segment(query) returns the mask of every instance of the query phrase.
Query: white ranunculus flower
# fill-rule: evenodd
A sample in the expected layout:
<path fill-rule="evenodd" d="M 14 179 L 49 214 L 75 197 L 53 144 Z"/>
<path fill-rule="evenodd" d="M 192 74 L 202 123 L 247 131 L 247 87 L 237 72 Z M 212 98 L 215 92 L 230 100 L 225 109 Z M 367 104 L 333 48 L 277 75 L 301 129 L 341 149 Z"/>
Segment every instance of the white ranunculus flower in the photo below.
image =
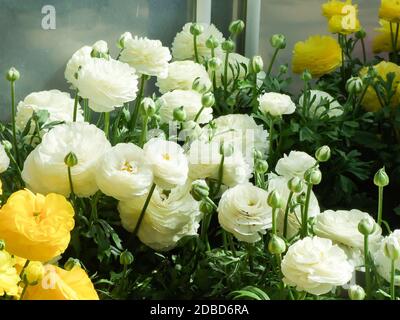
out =
<path fill-rule="evenodd" d="M 244 79 L 246 75 L 246 70 L 243 66 L 244 64 L 247 68 L 248 73 L 249 69 L 250 60 L 246 57 L 237 53 L 230 53 L 228 57 L 228 65 L 229 63 L 227 74 L 228 83 L 234 78 L 240 79 Z M 219 57 L 223 63 L 215 70 L 216 79 L 216 83 L 217 87 L 222 86 L 222 76 L 224 76 L 225 66 L 225 55 L 222 51 L 219 56 Z M 210 79 L 212 76 L 212 72 L 213 71 L 209 70 Z M 234 73 L 232 73 L 232 68 L 234 69 Z"/>
<path fill-rule="evenodd" d="M 290 286 L 295 286 L 298 291 L 304 291 L 316 295 L 321 295 L 327 293 L 337 286 L 342 286 L 351 280 L 354 267 L 347 261 L 347 257 L 345 253 L 338 245 L 334 245 L 330 239 L 316 237 L 307 237 L 292 244 L 289 248 L 281 263 L 281 269 L 284 276 L 283 281 Z"/>
<path fill-rule="evenodd" d="M 124 42 L 124 49 L 122 50 L 120 60 L 127 63 L 134 68 L 139 74 L 143 74 L 151 76 L 156 76 L 160 78 L 165 78 L 168 74 L 168 63 L 172 58 L 168 47 L 163 47 L 161 41 L 157 40 L 151 40 L 147 38 L 139 37 L 135 36 L 134 38 L 127 38 Z"/>
<path fill-rule="evenodd" d="M 10 163 L 10 160 L 7 154 L 3 145 L 1 143 L 0 145 L 0 173 L 1 173 L 5 172 L 8 168 Z"/>
<path fill-rule="evenodd" d="M 131 143 L 120 143 L 107 151 L 99 161 L 97 167 L 96 181 L 100 190 L 105 194 L 119 200 L 129 200 L 134 196 L 140 196 L 148 193 L 153 181 L 153 174 L 150 166 L 144 156 L 144 151 L 139 147 Z"/>
<path fill-rule="evenodd" d="M 283 158 L 279 159 L 276 165 L 275 170 L 279 175 L 287 177 L 289 179 L 296 176 L 303 179 L 305 173 L 309 168 L 313 167 L 316 163 L 316 159 L 304 152 L 298 151 L 291 151 L 288 156 L 285 154 Z"/>
<path fill-rule="evenodd" d="M 193 35 L 190 32 L 190 27 L 192 23 L 188 23 L 183 26 L 182 30 L 176 35 L 172 44 L 172 54 L 175 60 L 181 60 L 194 59 L 195 54 L 194 53 Z M 212 24 L 210 25 L 202 23 L 201 24 L 204 28 L 203 33 L 197 37 L 197 48 L 199 57 L 202 61 L 204 56 L 206 58 L 211 58 L 211 50 L 205 46 L 206 41 L 210 36 L 214 36 L 220 44 L 225 40 L 222 33 Z M 221 51 L 220 46 L 215 51 Z"/>
<path fill-rule="evenodd" d="M 103 40 L 98 40 L 93 44 L 92 49 L 93 51 L 97 51 L 98 53 L 107 54 L 108 54 L 109 50 L 107 42 Z"/>
<path fill-rule="evenodd" d="M 98 189 L 95 179 L 96 173 L 96 166 L 99 159 L 111 146 L 103 131 L 99 129 L 94 125 L 83 122 L 74 122 L 72 123 L 59 125 L 48 132 L 44 134 L 42 141 L 28 156 L 25 161 L 22 173 L 22 177 L 28 188 L 35 192 L 44 194 L 53 193 L 58 193 L 68 197 L 70 190 L 67 167 L 64 161 L 65 156 L 71 152 L 75 153 L 78 160 L 78 164 L 71 168 L 72 179 L 74 191 L 77 196 L 86 197 L 93 195 Z"/>
<path fill-rule="evenodd" d="M 124 103 L 134 100 L 138 89 L 138 85 L 137 76 L 134 69 L 127 64 L 122 62 L 110 59 L 110 60 L 96 58 L 89 61 L 79 70 L 76 86 L 79 90 L 79 96 L 89 99 L 89 107 L 96 112 L 109 112 L 113 110 L 117 107 L 122 107 Z"/>
<path fill-rule="evenodd" d="M 290 191 L 287 185 L 289 179 L 282 176 L 278 176 L 274 174 L 269 174 L 268 178 L 268 192 L 277 191 L 281 197 L 285 206 L 278 211 L 277 220 L 277 230 L 280 235 L 283 235 L 284 225 L 285 210 L 289 195 Z M 287 232 L 286 237 L 291 238 L 297 234 L 300 229 L 302 220 L 301 215 L 301 211 L 298 205 L 293 212 L 289 211 L 288 214 Z M 314 192 L 311 192 L 310 199 L 308 215 L 309 218 L 318 216 L 320 213 L 320 209 L 319 204 Z M 301 192 L 306 192 L 306 186 L 304 183 L 304 188 Z"/>
<path fill-rule="evenodd" d="M 158 138 L 152 138 L 144 146 L 144 151 L 146 160 L 152 168 L 154 176 L 154 182 L 160 187 L 164 189 L 171 189 L 177 185 L 184 185 L 188 176 L 188 160 L 184 152 L 183 148 L 176 143 Z"/>
<path fill-rule="evenodd" d="M 274 92 L 268 92 L 258 97 L 259 108 L 261 112 L 265 114 L 269 114 L 273 116 L 280 116 L 286 114 L 291 114 L 295 112 L 296 106 L 289 96 L 287 95 Z"/>
<path fill-rule="evenodd" d="M 203 131 L 198 122 L 194 122 L 193 120 L 189 120 L 191 121 L 186 121 L 182 123 L 182 129 L 179 133 L 179 137 L 180 141 L 190 142 L 195 140 L 199 138 L 203 133 Z"/>
<path fill-rule="evenodd" d="M 191 90 L 193 82 L 196 78 L 200 78 L 200 79 L 208 88 L 211 87 L 211 82 L 208 74 L 206 70 L 203 65 L 198 64 L 192 61 L 176 61 L 169 64 L 168 69 L 168 76 L 165 78 L 158 78 L 156 85 L 158 86 L 160 92 L 164 94 L 165 93 L 176 89 L 187 90 Z"/>
<path fill-rule="evenodd" d="M 32 116 L 33 112 L 37 112 L 43 110 L 47 110 L 49 114 L 48 123 L 56 121 L 63 121 L 68 123 L 73 121 L 74 103 L 74 99 L 72 99 L 68 93 L 57 90 L 50 90 L 48 91 L 34 92 L 25 97 L 26 98 L 17 105 L 16 122 L 16 126 L 20 131 L 24 130 L 29 120 Z M 84 121 L 82 109 L 78 103 L 77 117 L 75 121 L 80 122 Z M 35 124 L 31 122 L 31 128 L 30 132 L 32 135 L 35 125 Z"/>
<path fill-rule="evenodd" d="M 186 113 L 186 120 L 190 121 L 194 120 L 196 116 L 202 107 L 202 95 L 194 90 L 181 90 L 177 89 L 166 93 L 161 96 L 160 99 L 161 106 L 159 111 L 162 123 L 168 123 L 173 120 L 173 110 L 182 106 Z M 197 120 L 198 123 L 207 123 L 212 120 L 213 116 L 213 108 L 204 108 L 202 112 Z"/>
<path fill-rule="evenodd" d="M 400 228 L 392 232 L 389 236 L 385 237 L 381 243 L 378 250 L 373 254 L 374 260 L 375 265 L 380 276 L 382 276 L 386 281 L 390 282 L 391 270 L 391 259 L 385 255 L 385 246 L 387 242 L 393 241 L 400 245 Z M 395 260 L 395 270 L 400 270 L 400 259 Z M 395 275 L 395 282 L 394 280 L 396 286 L 400 286 L 400 277 Z"/>
<path fill-rule="evenodd" d="M 67 81 L 73 85 L 75 88 L 76 86 L 76 75 L 80 68 L 84 66 L 90 61 L 93 59 L 91 56 L 92 47 L 88 46 L 84 46 L 75 52 L 67 63 L 64 75 Z"/>
<path fill-rule="evenodd" d="M 185 236 L 192 236 L 196 235 L 202 215 L 199 209 L 199 204 L 190 194 L 191 182 L 174 188 L 169 192 L 165 192 L 161 189 L 156 187 L 152 196 L 138 232 L 139 239 L 148 246 L 155 250 L 166 251 L 174 248 L 179 240 Z M 135 197 L 128 201 L 121 201 L 118 206 L 119 211 L 123 227 L 127 230 L 131 232 L 135 229 L 137 221 L 146 199 L 146 195 L 141 197 Z"/>
<path fill-rule="evenodd" d="M 328 210 L 322 212 L 315 218 L 314 231 L 317 236 L 330 239 L 345 245 L 356 248 L 363 249 L 364 245 L 364 237 L 358 230 L 358 225 L 361 220 L 365 218 L 373 219 L 368 213 L 355 209 L 350 210 L 336 210 L 338 211 Z M 370 243 L 376 242 L 380 240 L 382 231 L 379 225 L 376 225 L 376 229 L 369 237 Z"/>
<path fill-rule="evenodd" d="M 238 240 L 250 243 L 258 242 L 261 238 L 260 234 L 265 234 L 267 229 L 271 228 L 272 224 L 272 212 L 271 208 L 267 203 L 268 193 L 264 190 L 255 186 L 250 183 L 244 183 L 236 186 L 225 191 L 222 196 L 218 208 L 218 220 L 223 229 L 233 234 Z"/>
<path fill-rule="evenodd" d="M 343 107 L 328 93 L 323 91 L 317 90 L 310 90 L 310 101 L 312 101 L 308 112 L 315 117 L 319 117 L 324 114 L 326 114 L 330 117 L 334 117 L 339 116 L 343 114 Z M 304 102 L 304 95 L 302 95 L 299 100 L 299 105 L 302 106 Z M 324 101 L 325 99 L 325 103 L 323 103 Z"/>
<path fill-rule="evenodd" d="M 234 152 L 231 156 L 225 157 L 224 161 L 222 179 L 222 183 L 228 187 L 232 187 L 249 181 L 252 176 L 253 168 L 246 160 L 240 152 Z M 218 179 L 218 172 L 216 172 L 213 177 L 214 179 Z"/>

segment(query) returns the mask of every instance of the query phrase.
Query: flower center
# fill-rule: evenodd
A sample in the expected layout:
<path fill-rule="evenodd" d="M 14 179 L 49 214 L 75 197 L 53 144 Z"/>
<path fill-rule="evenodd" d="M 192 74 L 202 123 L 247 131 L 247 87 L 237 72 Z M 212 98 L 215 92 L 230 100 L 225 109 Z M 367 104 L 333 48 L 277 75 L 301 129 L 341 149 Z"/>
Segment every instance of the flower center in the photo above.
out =
<path fill-rule="evenodd" d="M 126 161 L 125 162 L 122 167 L 122 171 L 127 171 L 129 173 L 137 173 L 138 171 L 138 167 L 134 164 L 136 163 L 130 163 Z"/>
<path fill-rule="evenodd" d="M 164 153 L 162 156 L 164 160 L 165 160 L 169 161 L 170 159 L 170 155 L 168 153 Z"/>

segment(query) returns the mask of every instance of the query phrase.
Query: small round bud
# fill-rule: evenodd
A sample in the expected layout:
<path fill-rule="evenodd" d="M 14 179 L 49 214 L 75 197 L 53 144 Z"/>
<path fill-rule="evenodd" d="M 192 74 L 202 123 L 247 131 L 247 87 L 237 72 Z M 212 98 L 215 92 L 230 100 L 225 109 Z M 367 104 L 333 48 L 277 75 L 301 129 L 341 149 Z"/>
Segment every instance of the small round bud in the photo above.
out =
<path fill-rule="evenodd" d="M 33 284 L 37 284 L 43 277 L 44 273 L 44 267 L 42 263 L 37 261 L 30 261 L 28 265 L 24 270 L 23 276 L 23 280 L 29 285 Z"/>
<path fill-rule="evenodd" d="M 0 251 L 4 250 L 5 246 L 5 244 L 4 240 L 0 240 Z"/>
<path fill-rule="evenodd" d="M 210 70 L 214 71 L 221 67 L 222 63 L 221 59 L 217 57 L 214 57 L 208 60 L 208 66 Z"/>
<path fill-rule="evenodd" d="M 197 36 L 201 35 L 204 31 L 204 26 L 200 24 L 196 23 L 192 23 L 190 27 L 190 33 L 195 36 Z"/>
<path fill-rule="evenodd" d="M 394 236 L 389 236 L 386 240 L 384 247 L 384 252 L 385 256 L 392 260 L 396 261 L 400 256 L 400 245 L 398 239 Z"/>
<path fill-rule="evenodd" d="M 229 26 L 229 30 L 232 35 L 237 35 L 241 33 L 244 29 L 245 27 L 245 23 L 241 20 L 234 20 L 236 21 L 232 21 Z"/>
<path fill-rule="evenodd" d="M 182 122 L 186 120 L 187 116 L 186 112 L 183 107 L 182 105 L 181 107 L 175 108 L 173 111 L 173 118 L 175 121 Z"/>
<path fill-rule="evenodd" d="M 20 77 L 20 74 L 18 70 L 13 67 L 11 67 L 8 71 L 6 75 L 6 79 L 11 82 L 17 81 Z"/>
<path fill-rule="evenodd" d="M 256 160 L 255 171 L 260 174 L 265 174 L 268 170 L 269 166 L 267 161 L 265 160 L 261 160 L 261 159 L 257 161 Z"/>
<path fill-rule="evenodd" d="M 254 153 L 253 151 L 254 157 L 256 159 L 263 159 L 263 153 L 261 151 L 254 149 Z"/>
<path fill-rule="evenodd" d="M 355 37 L 358 39 L 364 39 L 366 36 L 367 35 L 365 30 L 362 27 L 360 30 L 355 33 Z"/>
<path fill-rule="evenodd" d="M 151 117 L 155 114 L 156 108 L 155 102 L 151 98 L 147 97 L 144 97 L 140 104 L 140 109 L 143 115 L 150 118 Z"/>
<path fill-rule="evenodd" d="M 301 78 L 302 80 L 306 82 L 307 82 L 311 81 L 312 77 L 311 73 L 307 70 L 306 70 L 302 73 Z"/>
<path fill-rule="evenodd" d="M 303 192 L 296 197 L 296 202 L 302 205 L 304 205 L 306 201 L 306 194 Z"/>
<path fill-rule="evenodd" d="M 307 183 L 314 185 L 318 185 L 321 181 L 322 180 L 322 176 L 321 172 L 318 168 L 312 167 L 305 172 L 304 178 Z"/>
<path fill-rule="evenodd" d="M 278 236 L 273 234 L 268 244 L 268 249 L 270 253 L 275 255 L 282 254 L 286 249 L 286 244 L 284 240 Z"/>
<path fill-rule="evenodd" d="M 121 265 L 127 266 L 133 263 L 134 259 L 132 253 L 127 250 L 124 250 L 120 255 L 120 256 L 119 260 Z"/>
<path fill-rule="evenodd" d="M 222 46 L 223 51 L 230 53 L 234 51 L 235 49 L 235 43 L 231 40 L 228 39 L 223 42 L 221 48 Z"/>
<path fill-rule="evenodd" d="M 78 164 L 78 160 L 76 154 L 72 152 L 70 152 L 65 156 L 64 161 L 64 162 L 69 168 L 73 167 Z"/>
<path fill-rule="evenodd" d="M 331 156 L 331 151 L 329 147 L 330 146 L 325 145 L 323 146 L 322 146 L 316 150 L 315 155 L 316 159 L 320 162 L 325 162 L 329 160 Z"/>
<path fill-rule="evenodd" d="M 350 299 L 353 300 L 364 300 L 364 299 L 366 295 L 364 290 L 361 286 L 357 285 L 351 285 L 348 290 L 348 294 Z"/>
<path fill-rule="evenodd" d="M 210 89 L 207 84 L 204 80 L 198 77 L 193 81 L 192 88 L 195 91 L 202 94 L 206 92 Z"/>
<path fill-rule="evenodd" d="M 199 207 L 200 211 L 204 214 L 210 214 L 214 211 L 214 207 L 208 201 L 202 200 L 199 205 Z"/>
<path fill-rule="evenodd" d="M 3 146 L 6 151 L 8 152 L 12 150 L 12 145 L 9 141 L 5 140 L 3 140 L 2 143 Z"/>
<path fill-rule="evenodd" d="M 304 184 L 302 180 L 298 177 L 292 177 L 288 182 L 288 188 L 291 192 L 295 193 L 299 193 L 303 190 L 304 186 Z"/>
<path fill-rule="evenodd" d="M 236 105 L 236 98 L 234 94 L 233 94 L 229 96 L 226 100 L 227 105 L 232 107 Z"/>
<path fill-rule="evenodd" d="M 106 42 L 103 40 L 98 40 L 92 47 L 91 56 L 97 58 L 107 58 L 108 56 L 109 51 L 107 42 Z"/>
<path fill-rule="evenodd" d="M 132 34 L 130 32 L 126 32 L 122 34 L 119 39 L 117 43 L 117 45 L 120 49 L 124 49 L 125 48 L 125 44 L 127 40 L 132 39 Z"/>
<path fill-rule="evenodd" d="M 206 40 L 206 42 L 205 43 L 207 48 L 212 49 L 214 49 L 218 47 L 219 46 L 219 42 L 217 38 L 212 35 Z"/>
<path fill-rule="evenodd" d="M 207 184 L 204 180 L 197 180 L 193 182 L 192 183 L 191 190 L 191 194 L 193 198 L 197 201 L 199 201 L 209 196 L 209 188 Z"/>
<path fill-rule="evenodd" d="M 234 148 L 232 144 L 226 143 L 228 144 L 222 143 L 220 146 L 220 154 L 226 156 L 224 157 L 228 157 L 232 155 L 234 151 Z"/>
<path fill-rule="evenodd" d="M 374 184 L 379 187 L 384 187 L 388 185 L 389 183 L 389 178 L 386 172 L 384 167 L 377 171 L 374 177 Z"/>
<path fill-rule="evenodd" d="M 373 233 L 376 227 L 376 224 L 373 218 L 369 217 L 368 218 L 364 218 L 359 222 L 358 227 L 359 232 L 365 236 Z"/>
<path fill-rule="evenodd" d="M 288 71 L 288 65 L 284 64 L 282 65 L 280 65 L 279 70 L 281 74 L 286 74 Z"/>
<path fill-rule="evenodd" d="M 284 207 L 283 206 L 283 202 L 281 197 L 278 191 L 274 190 L 268 195 L 267 202 L 270 207 L 275 209 Z"/>
<path fill-rule="evenodd" d="M 251 61 L 251 66 L 254 73 L 258 73 L 262 71 L 264 66 L 263 60 L 261 56 L 254 56 Z"/>
<path fill-rule="evenodd" d="M 214 93 L 209 92 L 204 94 L 203 95 L 201 101 L 203 106 L 207 108 L 208 108 L 212 107 L 215 103 L 215 98 L 213 94 Z"/>
<path fill-rule="evenodd" d="M 274 34 L 270 39 L 270 43 L 273 48 L 280 49 L 284 49 L 286 46 L 286 39 L 284 35 L 280 34 Z"/>
<path fill-rule="evenodd" d="M 81 263 L 80 263 L 79 259 L 74 258 L 70 257 L 65 263 L 64 265 L 64 269 L 68 271 L 72 270 L 75 267 L 81 267 Z"/>
<path fill-rule="evenodd" d="M 359 77 L 352 77 L 348 79 L 346 83 L 346 91 L 351 94 L 360 94 L 363 89 L 363 82 L 361 78 Z"/>

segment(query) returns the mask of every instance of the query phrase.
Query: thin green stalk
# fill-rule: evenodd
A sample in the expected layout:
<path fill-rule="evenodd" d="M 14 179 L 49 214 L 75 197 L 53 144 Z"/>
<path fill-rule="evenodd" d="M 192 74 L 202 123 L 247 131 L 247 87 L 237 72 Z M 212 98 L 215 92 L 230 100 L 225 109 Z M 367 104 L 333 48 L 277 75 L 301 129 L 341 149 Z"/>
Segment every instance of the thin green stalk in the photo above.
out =
<path fill-rule="evenodd" d="M 30 262 L 30 260 L 26 260 L 26 261 L 19 275 L 19 276 L 22 280 L 24 275 L 25 270 L 29 264 Z M 19 300 L 22 300 L 28 287 L 28 284 L 25 283 L 24 287 L 21 293 Z"/>
<path fill-rule="evenodd" d="M 193 35 L 193 44 L 194 48 L 195 62 L 198 63 L 199 63 L 198 51 L 197 46 L 197 35 Z"/>
<path fill-rule="evenodd" d="M 288 218 L 290 204 L 294 193 L 291 191 L 289 194 L 288 199 L 285 210 L 284 217 L 283 237 L 286 238 L 287 234 L 287 230 Z"/>
<path fill-rule="evenodd" d="M 365 269 L 366 289 L 366 295 L 367 299 L 369 299 L 371 294 L 371 281 L 370 277 L 369 260 L 369 252 L 368 235 L 364 235 L 364 265 Z"/>
<path fill-rule="evenodd" d="M 196 123 L 199 118 L 205 107 L 206 106 L 202 106 L 201 108 L 196 115 L 194 119 L 194 123 L 195 121 Z"/>
<path fill-rule="evenodd" d="M 272 155 L 273 155 L 273 144 L 274 126 L 274 119 L 271 115 L 269 123 L 269 154 Z"/>
<path fill-rule="evenodd" d="M 382 221 L 382 217 L 383 199 L 383 187 L 379 186 L 381 187 L 378 187 L 378 215 L 377 222 L 379 226 L 381 225 Z"/>
<path fill-rule="evenodd" d="M 12 123 L 13 144 L 14 152 L 16 161 L 19 167 L 20 165 L 20 161 L 18 147 L 17 143 L 16 130 L 16 123 L 15 118 L 16 114 L 15 107 L 15 81 L 11 81 L 11 95 Z"/>
<path fill-rule="evenodd" d="M 362 51 L 363 57 L 363 62 L 365 65 L 367 60 L 366 58 L 366 54 L 365 43 L 363 38 L 361 38 Z"/>
<path fill-rule="evenodd" d="M 79 99 L 78 90 L 76 90 L 74 103 L 73 116 L 73 122 L 76 122 L 77 117 L 78 103 Z"/>
<path fill-rule="evenodd" d="M 339 43 L 341 47 L 341 61 L 342 59 L 341 69 L 340 67 L 342 78 L 342 82 L 345 82 L 345 62 L 344 49 L 345 43 L 343 43 L 343 35 L 339 34 L 338 33 L 338 37 Z"/>
<path fill-rule="evenodd" d="M 254 264 L 253 249 L 252 244 L 248 243 L 246 245 L 247 250 L 248 260 L 250 272 L 253 272 L 254 270 Z"/>
<path fill-rule="evenodd" d="M 140 104 L 143 96 L 145 84 L 147 78 L 146 75 L 143 74 L 141 77 L 140 82 L 139 92 L 135 102 L 135 104 L 131 119 L 130 124 L 130 129 L 133 131 L 135 129 L 136 123 L 138 117 Z"/>
<path fill-rule="evenodd" d="M 276 48 L 271 60 L 268 68 L 267 75 L 269 76 L 271 73 L 273 65 L 276 59 L 278 53 L 280 49 L 278 48 Z"/>
<path fill-rule="evenodd" d="M 70 198 L 73 199 L 75 198 L 75 195 L 73 185 L 71 172 L 71 168 L 68 166 L 67 168 L 69 184 L 70 188 Z"/>
<path fill-rule="evenodd" d="M 225 55 L 224 70 L 224 92 L 225 98 L 227 95 L 228 80 L 227 78 L 228 72 L 229 56 L 229 52 L 227 51 Z"/>
<path fill-rule="evenodd" d="M 302 234 L 301 232 L 302 238 L 308 236 L 308 214 L 310 199 L 312 188 L 313 185 L 312 184 L 308 184 L 307 188 L 306 199 L 303 213 L 302 220 Z"/>
<path fill-rule="evenodd" d="M 216 92 L 217 88 L 216 79 L 216 73 L 214 69 L 212 72 L 212 80 L 213 88 L 213 92 Z M 215 56 L 215 49 L 213 48 L 211 48 L 211 57 L 214 58 Z"/>
<path fill-rule="evenodd" d="M 275 235 L 276 235 L 277 231 L 276 218 L 276 213 L 277 209 L 275 208 L 273 208 L 272 211 L 272 234 Z"/>
<path fill-rule="evenodd" d="M 27 284 L 25 284 L 22 290 L 19 300 L 22 300 L 24 296 L 29 285 Z"/>
<path fill-rule="evenodd" d="M 110 120 L 110 112 L 105 112 L 104 115 L 104 131 L 107 139 L 109 138 L 109 134 Z"/>
<path fill-rule="evenodd" d="M 19 179 L 20 177 L 21 182 L 23 182 L 22 177 L 22 173 L 20 168 L 18 164 L 12 154 L 12 153 L 7 150 L 6 149 L 6 153 L 11 161 L 16 166 L 18 174 L 19 174 Z"/>
<path fill-rule="evenodd" d="M 149 204 L 152 196 L 154 192 L 156 185 L 154 182 L 148 194 L 143 207 L 140 214 L 139 218 L 137 222 L 134 230 L 132 234 L 132 237 L 134 237 L 137 235 L 146 211 Z"/>
<path fill-rule="evenodd" d="M 145 115 L 143 116 L 142 129 L 140 139 L 139 146 L 142 147 L 143 147 L 146 141 L 147 134 L 148 124 L 149 117 Z"/>
<path fill-rule="evenodd" d="M 231 250 L 234 257 L 236 257 L 236 251 L 235 246 L 232 235 L 229 232 L 227 235 L 229 244 L 230 246 L 230 250 Z"/>
<path fill-rule="evenodd" d="M 390 290 L 391 300 L 396 300 L 395 293 L 395 260 L 393 259 L 391 259 L 391 266 L 390 283 Z"/>
<path fill-rule="evenodd" d="M 219 193 L 222 183 L 223 175 L 223 171 L 225 156 L 223 155 L 221 155 L 221 159 L 218 172 L 218 177 L 217 188 L 215 190 L 214 195 L 217 195 Z"/>

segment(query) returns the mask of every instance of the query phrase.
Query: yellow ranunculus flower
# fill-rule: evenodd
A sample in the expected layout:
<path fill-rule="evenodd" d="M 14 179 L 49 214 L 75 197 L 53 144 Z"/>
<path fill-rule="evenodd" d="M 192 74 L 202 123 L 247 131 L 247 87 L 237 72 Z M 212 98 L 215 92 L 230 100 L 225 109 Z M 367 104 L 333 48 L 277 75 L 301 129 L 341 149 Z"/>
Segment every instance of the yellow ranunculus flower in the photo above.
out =
<path fill-rule="evenodd" d="M 398 85 L 400 81 L 400 67 L 396 64 L 389 62 L 383 61 L 374 66 L 375 72 L 385 80 L 386 80 L 388 73 L 394 73 L 395 75 L 394 84 L 395 88 L 394 88 L 397 92 L 393 97 L 391 101 L 391 106 L 394 107 L 399 104 L 399 92 L 400 86 Z M 363 107 L 368 111 L 373 112 L 378 111 L 381 107 L 376 93 L 373 87 L 371 85 L 367 90 L 362 102 Z M 368 73 L 368 69 L 369 68 L 365 67 L 359 71 L 362 77 Z"/>
<path fill-rule="evenodd" d="M 373 50 L 374 53 L 389 52 L 393 51 L 392 44 L 390 26 L 389 22 L 382 19 L 381 18 L 380 23 L 381 27 L 375 30 L 379 32 L 375 37 L 372 42 L 372 46 Z M 399 38 L 396 46 L 399 51 L 400 48 L 400 38 Z"/>
<path fill-rule="evenodd" d="M 30 284 L 34 284 L 32 283 L 38 282 L 43 278 L 44 272 L 44 267 L 42 263 L 38 261 L 31 261 L 25 269 L 22 278 L 27 280 L 26 281 Z"/>
<path fill-rule="evenodd" d="M 379 9 L 379 18 L 383 19 L 387 21 L 398 23 L 400 22 L 400 1 L 398 0 L 381 0 L 381 5 Z"/>
<path fill-rule="evenodd" d="M 306 41 L 297 42 L 294 47 L 292 62 L 292 69 L 294 73 L 301 73 L 307 69 L 311 73 L 313 77 L 319 77 L 325 74 L 332 72 L 342 64 L 342 55 L 340 45 L 335 39 L 330 36 L 324 36 L 317 35 L 309 37 Z"/>
<path fill-rule="evenodd" d="M 20 280 L 18 273 L 14 266 L 15 262 L 10 254 L 4 250 L 0 250 L 0 297 L 6 294 L 10 296 L 14 296 L 18 295 L 19 289 L 18 284 Z"/>
<path fill-rule="evenodd" d="M 23 298 L 25 300 L 98 300 L 99 298 L 97 293 L 90 279 L 84 270 L 78 266 L 73 267 L 70 271 L 65 270 L 56 266 L 47 265 L 45 274 L 41 282 L 36 285 L 28 287 Z"/>
<path fill-rule="evenodd" d="M 328 20 L 328 28 L 330 32 L 335 33 L 346 34 L 350 34 L 360 30 L 360 22 L 357 17 L 358 11 L 357 5 L 352 5 L 351 0 L 346 1 L 342 1 L 332 0 L 322 5 L 322 10 L 323 14 Z"/>
<path fill-rule="evenodd" d="M 35 194 L 26 189 L 13 193 L 8 199 L 6 204 L 0 209 L 0 234 L 7 244 L 7 250 L 12 254 L 30 260 L 45 262 L 64 252 L 68 245 L 70 240 L 70 232 L 74 226 L 74 210 L 71 204 L 67 201 L 65 197 L 57 194 L 51 193 L 46 196 L 39 194 Z"/>
<path fill-rule="evenodd" d="M 346 13 L 344 9 L 345 6 L 352 6 L 352 0 L 342 1 L 335 0 L 331 0 L 321 5 L 323 6 L 322 7 L 322 13 L 325 17 L 329 19 L 333 16 L 338 15 L 345 15 Z"/>
<path fill-rule="evenodd" d="M 350 34 L 359 31 L 361 27 L 358 19 L 355 20 L 355 23 L 353 23 L 349 20 L 350 18 L 346 16 L 338 15 L 334 15 L 329 19 L 328 24 L 328 28 L 330 33 Z"/>

